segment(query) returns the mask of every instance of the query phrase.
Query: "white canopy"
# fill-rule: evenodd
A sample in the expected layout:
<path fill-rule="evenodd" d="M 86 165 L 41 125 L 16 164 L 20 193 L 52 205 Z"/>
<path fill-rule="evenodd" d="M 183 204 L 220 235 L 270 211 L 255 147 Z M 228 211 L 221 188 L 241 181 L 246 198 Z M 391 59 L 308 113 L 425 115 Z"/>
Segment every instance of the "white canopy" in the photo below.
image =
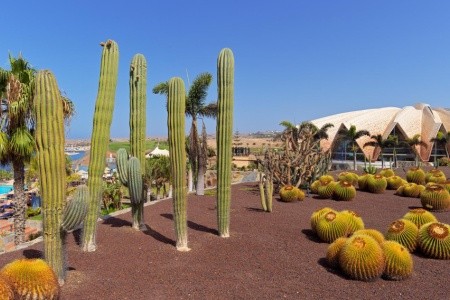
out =
<path fill-rule="evenodd" d="M 169 151 L 167 150 L 161 149 L 160 150 L 158 146 L 146 156 L 149 156 L 147 157 L 158 156 L 167 156 L 168 158 L 169 154 Z"/>

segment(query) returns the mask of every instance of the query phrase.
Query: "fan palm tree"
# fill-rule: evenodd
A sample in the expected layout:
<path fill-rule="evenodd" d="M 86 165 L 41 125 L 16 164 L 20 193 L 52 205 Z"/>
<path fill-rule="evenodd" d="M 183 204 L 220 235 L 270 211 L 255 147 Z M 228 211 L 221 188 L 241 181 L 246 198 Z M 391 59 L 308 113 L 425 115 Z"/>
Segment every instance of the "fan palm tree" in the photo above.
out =
<path fill-rule="evenodd" d="M 366 146 L 370 146 L 374 147 L 380 151 L 381 160 L 382 164 L 382 168 L 384 168 L 384 149 L 389 147 L 392 146 L 393 142 L 392 138 L 387 137 L 389 138 L 384 139 L 381 134 L 376 134 L 378 135 L 372 135 L 371 137 L 372 141 L 367 142 L 363 145 L 364 149 Z"/>
<path fill-rule="evenodd" d="M 422 147 L 427 148 L 427 144 L 423 141 L 421 139 L 420 134 L 417 134 L 412 137 L 413 138 L 408 138 L 404 141 L 413 149 L 415 156 L 415 162 L 417 167 L 419 164 L 419 156 L 420 156 L 417 150 L 417 146 L 421 146 Z"/>
<path fill-rule="evenodd" d="M 357 130 L 355 125 L 351 125 L 350 128 L 346 128 L 345 126 L 341 127 L 338 131 L 336 141 L 342 142 L 343 141 L 347 141 L 351 143 L 351 149 L 353 153 L 353 166 L 354 170 L 357 170 L 356 165 L 356 155 L 359 148 L 356 142 L 357 140 L 363 136 L 370 136 L 370 133 L 366 130 Z"/>
<path fill-rule="evenodd" d="M 434 162 L 436 168 L 437 166 L 437 146 L 440 145 L 444 147 L 447 159 L 449 156 L 448 147 L 450 143 L 450 134 L 449 132 L 445 133 L 439 131 L 437 134 L 437 136 L 429 140 L 434 143 L 435 143 L 434 152 L 434 158 L 435 156 Z"/>
<path fill-rule="evenodd" d="M 196 183 L 196 195 L 204 195 L 204 175 L 206 171 L 206 164 L 203 159 L 199 159 L 204 156 L 199 137 L 197 121 L 199 118 L 208 117 L 215 118 L 217 115 L 217 102 L 213 102 L 206 105 L 205 101 L 207 96 L 207 90 L 212 80 L 212 75 L 206 72 L 198 75 L 193 82 L 189 89 L 186 99 L 186 105 L 185 112 L 187 116 L 191 117 L 191 127 L 189 137 L 189 150 L 188 155 L 190 164 L 193 171 L 197 178 Z M 161 82 L 153 88 L 153 93 L 168 95 L 168 82 Z"/>
<path fill-rule="evenodd" d="M 4 165 L 11 162 L 14 175 L 14 204 L 15 208 L 14 215 L 14 230 L 15 234 L 14 241 L 16 245 L 24 242 L 24 236 L 26 216 L 27 200 L 24 190 L 25 178 L 25 164 L 29 162 L 35 150 L 35 144 L 33 135 L 35 122 L 33 105 L 34 87 L 34 81 L 36 72 L 22 56 L 15 58 L 10 55 L 9 60 L 11 70 L 5 70 L 0 68 L 0 97 L 1 101 L 0 118 L 0 163 Z M 66 96 L 60 96 L 63 102 L 64 112 L 68 120 L 73 115 L 74 111 L 73 103 Z"/>

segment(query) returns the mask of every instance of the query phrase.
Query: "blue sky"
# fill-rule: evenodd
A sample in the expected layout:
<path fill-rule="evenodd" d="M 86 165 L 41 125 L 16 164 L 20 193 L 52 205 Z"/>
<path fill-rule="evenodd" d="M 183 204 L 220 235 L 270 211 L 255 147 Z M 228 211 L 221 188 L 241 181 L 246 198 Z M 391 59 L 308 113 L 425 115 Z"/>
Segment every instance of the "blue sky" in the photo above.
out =
<path fill-rule="evenodd" d="M 151 93 L 153 86 L 174 76 L 181 76 L 187 85 L 187 71 L 191 81 L 201 72 L 210 72 L 215 76 L 206 101 L 215 101 L 217 96 L 216 77 L 216 60 L 221 48 L 228 47 L 233 50 L 235 58 L 235 100 L 234 129 L 243 133 L 256 131 L 281 129 L 279 122 L 285 119 L 296 123 L 346 111 L 389 106 L 403 107 L 422 101 L 436 107 L 450 107 L 450 1 L 394 1 L 332 0 L 239 1 L 235 0 L 147 1 L 92 0 L 42 1 L 23 0 L 2 2 L 2 34 L 0 38 L 0 67 L 8 68 L 8 52 L 16 56 L 20 52 L 35 68 L 52 70 L 58 81 L 59 86 L 75 103 L 77 114 L 67 131 L 67 138 L 89 138 L 92 128 L 92 118 L 97 92 L 101 49 L 99 42 L 113 39 L 118 43 L 120 52 L 119 77 L 111 137 L 129 137 L 128 119 L 129 107 L 128 84 L 129 65 L 134 54 L 143 53 L 148 62 L 147 136 L 167 136 L 165 98 Z M 215 132 L 215 122 L 209 119 L 206 124 L 210 133 Z"/>

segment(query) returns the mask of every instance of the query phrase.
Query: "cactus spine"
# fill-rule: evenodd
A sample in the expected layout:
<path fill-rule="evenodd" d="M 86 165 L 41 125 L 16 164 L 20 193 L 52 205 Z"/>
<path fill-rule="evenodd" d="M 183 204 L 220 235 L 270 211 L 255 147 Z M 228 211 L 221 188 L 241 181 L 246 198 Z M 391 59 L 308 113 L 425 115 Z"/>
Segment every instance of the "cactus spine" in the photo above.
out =
<path fill-rule="evenodd" d="M 104 171 L 106 154 L 110 136 L 110 129 L 114 106 L 116 88 L 118 77 L 118 68 L 119 52 L 117 43 L 109 39 L 106 43 L 102 43 L 103 49 L 102 54 L 98 92 L 93 120 L 93 130 L 91 140 L 90 163 L 88 171 L 88 185 L 90 197 L 88 213 L 84 222 L 83 235 L 83 251 L 91 252 L 96 250 L 96 236 L 97 220 L 99 213 L 99 207 L 101 200 L 103 185 L 102 176 Z"/>
<path fill-rule="evenodd" d="M 232 151 L 231 147 L 232 143 L 234 92 L 234 56 L 230 48 L 223 48 L 220 53 L 217 62 L 218 110 L 216 131 L 217 147 L 217 208 L 218 230 L 220 237 L 229 237 L 230 212 L 231 200 L 231 175 Z"/>
<path fill-rule="evenodd" d="M 64 145 L 65 143 L 64 130 L 63 109 L 58 86 L 55 78 L 50 71 L 45 70 L 38 72 L 36 79 L 36 93 L 34 101 L 36 116 L 36 146 L 37 144 L 41 188 L 40 189 L 43 201 L 42 208 L 43 213 L 44 243 L 44 255 L 46 260 L 56 274 L 61 284 L 64 282 L 65 275 L 63 239 L 61 230 L 62 214 L 64 204 L 66 188 L 65 161 Z"/>
<path fill-rule="evenodd" d="M 168 103 L 167 107 L 168 111 L 168 128 L 170 156 L 170 161 L 173 191 L 173 203 L 174 221 L 176 237 L 176 248 L 180 251 L 189 251 L 188 244 L 186 206 L 186 164 L 185 141 L 185 96 L 186 98 L 184 83 L 181 78 L 175 77 L 169 80 L 168 95 Z"/>
<path fill-rule="evenodd" d="M 135 54 L 132 60 L 130 68 L 130 78 L 129 82 L 130 92 L 130 117 L 129 121 L 130 133 L 130 147 L 131 156 L 138 158 L 141 168 L 141 177 L 145 172 L 145 150 L 146 128 L 146 105 L 147 97 L 146 93 L 147 83 L 147 63 L 145 57 L 141 54 Z M 144 228 L 144 203 L 145 198 L 144 196 L 137 207 L 137 214 L 139 214 L 139 227 Z M 147 195 L 145 185 L 142 185 L 142 195 Z M 140 181 L 142 182 L 142 177 Z"/>

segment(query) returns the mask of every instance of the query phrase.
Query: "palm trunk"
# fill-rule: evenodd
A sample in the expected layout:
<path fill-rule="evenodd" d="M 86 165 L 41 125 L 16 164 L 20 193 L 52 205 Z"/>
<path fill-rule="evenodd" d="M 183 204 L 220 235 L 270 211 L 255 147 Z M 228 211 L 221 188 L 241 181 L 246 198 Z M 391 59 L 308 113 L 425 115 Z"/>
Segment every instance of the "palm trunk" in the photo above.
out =
<path fill-rule="evenodd" d="M 354 162 L 353 160 L 353 165 L 355 172 L 357 169 L 356 165 L 357 161 L 356 156 L 356 151 L 354 151 L 353 154 L 353 158 Z"/>
<path fill-rule="evenodd" d="M 26 215 L 27 201 L 26 196 L 24 192 L 24 185 L 25 175 L 24 162 L 19 159 L 13 161 L 14 183 L 13 182 L 14 194 L 14 198 L 13 202 L 15 207 L 13 216 L 14 220 L 14 242 L 16 246 L 25 242 L 25 233 Z"/>
<path fill-rule="evenodd" d="M 193 192 L 193 171 L 191 166 L 188 171 L 188 192 Z"/>
<path fill-rule="evenodd" d="M 204 195 L 204 184 L 205 166 L 204 166 L 201 164 L 199 164 L 198 169 L 197 183 L 196 190 L 196 194 L 199 195 Z"/>

